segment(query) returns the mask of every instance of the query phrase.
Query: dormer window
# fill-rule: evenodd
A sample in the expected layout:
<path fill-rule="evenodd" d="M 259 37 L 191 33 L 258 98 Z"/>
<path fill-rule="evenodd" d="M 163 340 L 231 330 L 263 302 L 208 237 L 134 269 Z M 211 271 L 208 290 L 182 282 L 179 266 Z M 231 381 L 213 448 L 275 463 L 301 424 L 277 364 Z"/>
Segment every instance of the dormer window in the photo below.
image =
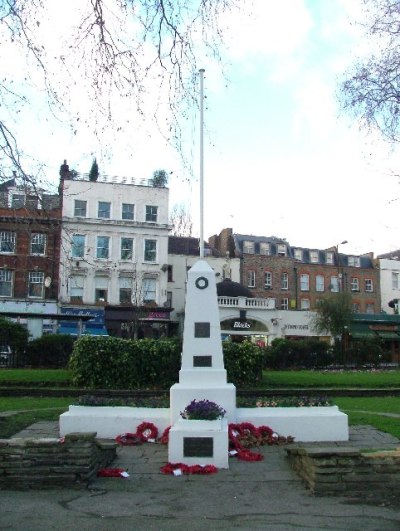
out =
<path fill-rule="evenodd" d="M 318 251 L 312 250 L 314 251 L 310 251 L 310 262 L 313 263 L 318 263 L 319 259 L 319 255 Z"/>
<path fill-rule="evenodd" d="M 254 242 L 250 241 L 244 241 L 243 244 L 243 253 L 252 254 L 254 254 L 255 247 Z"/>
<path fill-rule="evenodd" d="M 263 255 L 270 255 L 270 244 L 266 242 L 261 242 L 260 245 L 260 254 Z"/>
<path fill-rule="evenodd" d="M 352 267 L 360 267 L 360 257 L 354 256 L 348 256 L 348 265 Z"/>
<path fill-rule="evenodd" d="M 301 261 L 303 258 L 303 254 L 302 249 L 294 249 L 294 258 L 297 260 Z"/>
<path fill-rule="evenodd" d="M 331 251 L 327 251 L 325 255 L 326 264 L 333 264 L 334 262 L 334 253 Z"/>
<path fill-rule="evenodd" d="M 277 248 L 277 252 L 278 256 L 286 256 L 287 252 L 287 248 L 285 244 L 278 244 Z"/>

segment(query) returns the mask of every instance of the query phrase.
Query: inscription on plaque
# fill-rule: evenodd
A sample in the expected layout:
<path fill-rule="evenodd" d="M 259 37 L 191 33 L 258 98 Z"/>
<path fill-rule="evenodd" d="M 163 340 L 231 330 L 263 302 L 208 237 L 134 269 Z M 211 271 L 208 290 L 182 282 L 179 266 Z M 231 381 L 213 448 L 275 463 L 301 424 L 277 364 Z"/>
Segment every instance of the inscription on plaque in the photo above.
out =
<path fill-rule="evenodd" d="M 193 367 L 212 367 L 212 356 L 206 355 L 204 356 L 193 356 Z"/>
<path fill-rule="evenodd" d="M 183 453 L 184 457 L 213 457 L 213 437 L 183 437 Z"/>
<path fill-rule="evenodd" d="M 195 338 L 209 338 L 210 336 L 210 323 L 208 322 L 195 322 L 194 324 L 195 328 L 194 333 Z"/>

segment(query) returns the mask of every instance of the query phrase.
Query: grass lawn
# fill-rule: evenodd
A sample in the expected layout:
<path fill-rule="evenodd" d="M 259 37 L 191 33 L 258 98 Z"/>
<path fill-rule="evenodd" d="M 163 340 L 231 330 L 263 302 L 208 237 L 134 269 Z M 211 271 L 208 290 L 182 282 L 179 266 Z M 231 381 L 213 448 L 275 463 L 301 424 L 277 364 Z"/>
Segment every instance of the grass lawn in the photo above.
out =
<path fill-rule="evenodd" d="M 25 384 L 30 383 L 52 383 L 55 385 L 65 382 L 71 382 L 72 378 L 72 375 L 70 371 L 66 369 L 0 369 L 0 384 L 7 382 L 20 382 Z"/>

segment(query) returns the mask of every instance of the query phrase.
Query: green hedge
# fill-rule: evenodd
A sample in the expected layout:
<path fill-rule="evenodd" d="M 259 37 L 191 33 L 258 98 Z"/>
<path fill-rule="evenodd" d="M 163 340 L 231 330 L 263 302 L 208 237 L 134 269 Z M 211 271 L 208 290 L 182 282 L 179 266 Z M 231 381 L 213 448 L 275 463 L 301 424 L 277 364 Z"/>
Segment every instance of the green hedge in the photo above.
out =
<path fill-rule="evenodd" d="M 33 340 L 28 343 L 26 350 L 25 360 L 26 364 L 36 368 L 41 367 L 64 368 L 68 365 L 69 360 L 73 350 L 74 338 L 67 334 L 49 334 Z"/>
<path fill-rule="evenodd" d="M 334 360 L 332 349 L 328 343 L 313 338 L 301 340 L 293 340 L 282 338 L 277 338 L 272 341 L 271 345 L 265 350 L 264 369 L 277 369 L 281 370 L 291 368 L 322 368 L 331 364 Z"/>
<path fill-rule="evenodd" d="M 74 385 L 88 389 L 165 389 L 179 381 L 179 371 L 181 367 L 181 341 L 175 338 L 162 340 L 158 339 L 128 340 L 116 338 L 83 337 L 76 341 L 69 365 L 71 370 Z M 262 350 L 258 347 L 249 343 L 235 344 L 223 342 L 225 366 L 228 376 L 228 381 L 239 385 L 254 384 L 255 380 L 261 379 L 263 354 Z"/>

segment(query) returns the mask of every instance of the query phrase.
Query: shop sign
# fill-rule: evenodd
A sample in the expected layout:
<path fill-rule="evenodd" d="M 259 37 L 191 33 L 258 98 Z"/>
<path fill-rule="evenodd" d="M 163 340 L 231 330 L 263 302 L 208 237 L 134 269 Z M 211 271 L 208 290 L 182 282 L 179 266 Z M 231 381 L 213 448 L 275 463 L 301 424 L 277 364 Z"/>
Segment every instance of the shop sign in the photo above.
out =
<path fill-rule="evenodd" d="M 304 325 L 290 324 L 286 324 L 285 327 L 286 330 L 307 330 L 309 329 L 309 325 Z"/>
<path fill-rule="evenodd" d="M 236 320 L 234 322 L 233 320 L 232 328 L 235 329 L 239 329 L 246 330 L 251 329 L 252 326 L 250 322 L 246 321 L 242 321 Z"/>
<path fill-rule="evenodd" d="M 158 311 L 150 311 L 148 315 L 148 318 L 153 319 L 169 319 L 169 314 L 168 312 Z"/>

